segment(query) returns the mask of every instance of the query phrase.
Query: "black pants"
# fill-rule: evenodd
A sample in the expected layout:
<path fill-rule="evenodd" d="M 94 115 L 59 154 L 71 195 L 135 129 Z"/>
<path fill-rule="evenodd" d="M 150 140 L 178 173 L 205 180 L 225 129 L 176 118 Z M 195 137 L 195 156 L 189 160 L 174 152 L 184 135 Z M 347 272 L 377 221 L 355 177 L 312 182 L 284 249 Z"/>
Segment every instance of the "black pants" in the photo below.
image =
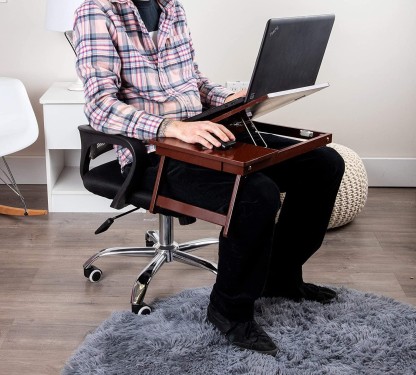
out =
<path fill-rule="evenodd" d="M 302 284 L 302 266 L 321 246 L 344 171 L 344 161 L 336 151 L 327 147 L 323 147 L 244 177 L 240 186 L 227 239 L 219 235 L 219 251 L 218 272 L 211 296 L 211 301 L 221 313 L 230 319 L 244 321 L 252 318 L 254 301 L 261 296 L 264 289 L 276 292 Z M 227 211 L 236 176 L 227 173 L 215 171 L 173 160 L 169 160 L 163 193 L 181 201 L 219 212 Z M 152 191 L 158 164 L 158 156 L 153 154 L 150 158 L 152 164 L 146 171 L 143 181 L 143 187 Z M 280 148 L 294 142 L 283 138 L 265 135 L 266 141 L 271 148 Z M 280 192 L 286 193 L 282 208 L 280 200 Z M 281 210 L 278 222 L 274 223 L 279 207 Z"/>

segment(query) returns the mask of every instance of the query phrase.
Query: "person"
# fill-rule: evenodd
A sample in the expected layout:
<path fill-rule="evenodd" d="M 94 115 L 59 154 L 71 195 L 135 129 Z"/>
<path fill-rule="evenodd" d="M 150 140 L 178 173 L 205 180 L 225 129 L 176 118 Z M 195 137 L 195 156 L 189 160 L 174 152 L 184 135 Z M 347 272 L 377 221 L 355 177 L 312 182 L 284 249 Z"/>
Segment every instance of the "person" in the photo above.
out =
<path fill-rule="evenodd" d="M 176 0 L 85 0 L 75 12 L 74 40 L 77 57 L 77 71 L 84 84 L 86 101 L 85 113 L 92 127 L 102 132 L 119 134 L 143 140 L 159 137 L 171 137 L 210 149 L 220 145 L 215 136 L 224 141 L 235 140 L 234 134 L 225 126 L 207 121 L 184 122 L 184 120 L 201 112 L 204 107 L 216 106 L 245 93 L 234 93 L 210 80 L 202 74 L 195 60 L 195 52 L 183 6 Z M 275 355 L 279 348 L 254 319 L 254 302 L 261 297 L 282 297 L 297 301 L 306 300 L 328 303 L 337 297 L 335 291 L 328 288 L 303 282 L 302 266 L 321 247 L 344 170 L 344 161 L 333 148 L 323 147 L 246 176 L 239 190 L 228 235 L 219 234 L 218 271 L 207 309 L 207 319 L 236 346 L 261 353 Z M 227 211 L 236 176 L 182 162 L 170 160 L 163 192 L 178 200 L 222 213 Z M 141 180 L 141 187 L 152 192 L 159 158 L 149 144 L 148 163 Z M 123 175 L 128 173 L 132 155 L 119 146 L 116 150 Z M 281 137 L 264 135 L 269 147 L 278 148 L 295 142 Z M 280 201 L 280 192 L 286 192 L 283 206 Z M 276 213 L 281 209 L 277 223 Z"/>

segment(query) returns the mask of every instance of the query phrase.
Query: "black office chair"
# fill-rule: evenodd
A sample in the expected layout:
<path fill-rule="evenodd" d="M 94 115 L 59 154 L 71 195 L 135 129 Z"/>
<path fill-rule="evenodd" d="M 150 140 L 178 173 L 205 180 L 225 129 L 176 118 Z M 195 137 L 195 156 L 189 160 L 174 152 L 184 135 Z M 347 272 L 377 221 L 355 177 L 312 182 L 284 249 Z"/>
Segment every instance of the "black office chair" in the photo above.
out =
<path fill-rule="evenodd" d="M 108 229 L 115 219 L 140 208 L 149 209 L 152 197 L 151 193 L 140 190 L 137 183 L 146 164 L 147 152 L 143 143 L 139 140 L 118 135 L 111 135 L 96 131 L 90 125 L 84 125 L 79 127 L 81 139 L 81 154 L 80 171 L 85 188 L 94 194 L 111 199 L 111 208 L 121 209 L 129 205 L 135 206 L 132 210 L 109 219 L 96 230 L 96 235 Z M 92 282 L 99 281 L 103 272 L 92 264 L 100 257 L 113 255 L 148 256 L 153 258 L 149 264 L 140 272 L 132 288 L 131 299 L 132 312 L 139 314 L 147 314 L 151 312 L 151 308 L 144 302 L 146 292 L 153 277 L 164 264 L 175 260 L 211 271 L 216 274 L 217 270 L 217 264 L 188 253 L 198 248 L 218 243 L 218 239 L 208 238 L 179 244 L 174 241 L 173 217 L 177 217 L 182 225 L 192 224 L 196 219 L 167 211 L 159 210 L 159 231 L 146 231 L 145 236 L 146 247 L 114 247 L 101 250 L 86 261 L 83 266 L 85 276 Z M 118 145 L 128 148 L 133 156 L 133 162 L 127 178 L 123 178 L 120 172 L 120 166 L 117 160 L 103 163 L 90 169 L 90 161 L 109 151 L 113 152 L 113 145 Z"/>

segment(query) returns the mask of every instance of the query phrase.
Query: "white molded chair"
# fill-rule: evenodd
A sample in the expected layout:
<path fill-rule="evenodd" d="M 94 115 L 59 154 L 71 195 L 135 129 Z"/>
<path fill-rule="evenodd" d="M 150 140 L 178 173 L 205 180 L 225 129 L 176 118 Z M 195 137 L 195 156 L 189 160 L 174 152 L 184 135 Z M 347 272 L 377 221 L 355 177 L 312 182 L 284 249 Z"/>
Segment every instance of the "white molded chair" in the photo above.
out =
<path fill-rule="evenodd" d="M 19 208 L 0 205 L 0 214 L 17 215 L 43 215 L 48 212 L 44 210 L 28 210 L 24 198 L 21 193 L 6 161 L 5 156 L 21 150 L 29 146 L 36 141 L 39 131 L 37 121 L 26 90 L 22 82 L 18 79 L 5 77 L 0 77 L 0 156 L 4 165 L 5 170 L 0 165 L 0 180 L 10 188 L 21 200 L 24 208 Z"/>

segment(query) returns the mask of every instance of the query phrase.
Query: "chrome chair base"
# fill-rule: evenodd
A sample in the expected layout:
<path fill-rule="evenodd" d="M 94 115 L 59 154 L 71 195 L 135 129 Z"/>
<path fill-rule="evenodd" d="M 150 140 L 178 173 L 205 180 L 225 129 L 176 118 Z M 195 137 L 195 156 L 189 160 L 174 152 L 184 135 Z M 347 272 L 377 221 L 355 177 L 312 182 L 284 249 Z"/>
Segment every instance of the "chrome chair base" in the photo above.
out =
<path fill-rule="evenodd" d="M 139 314 L 148 314 L 152 310 L 144 302 L 144 298 L 151 281 L 163 264 L 176 261 L 201 268 L 217 274 L 217 264 L 189 253 L 202 247 L 218 243 L 218 239 L 214 238 L 207 238 L 178 244 L 173 239 L 173 217 L 159 214 L 159 231 L 147 231 L 145 236 L 147 247 L 116 247 L 104 249 L 89 258 L 83 265 L 84 271 L 84 275 L 92 282 L 96 282 L 101 279 L 102 271 L 93 265 L 96 260 L 105 256 L 121 255 L 128 256 L 145 256 L 152 257 L 151 261 L 139 274 L 132 288 L 131 295 L 131 301 L 132 312 Z"/>

